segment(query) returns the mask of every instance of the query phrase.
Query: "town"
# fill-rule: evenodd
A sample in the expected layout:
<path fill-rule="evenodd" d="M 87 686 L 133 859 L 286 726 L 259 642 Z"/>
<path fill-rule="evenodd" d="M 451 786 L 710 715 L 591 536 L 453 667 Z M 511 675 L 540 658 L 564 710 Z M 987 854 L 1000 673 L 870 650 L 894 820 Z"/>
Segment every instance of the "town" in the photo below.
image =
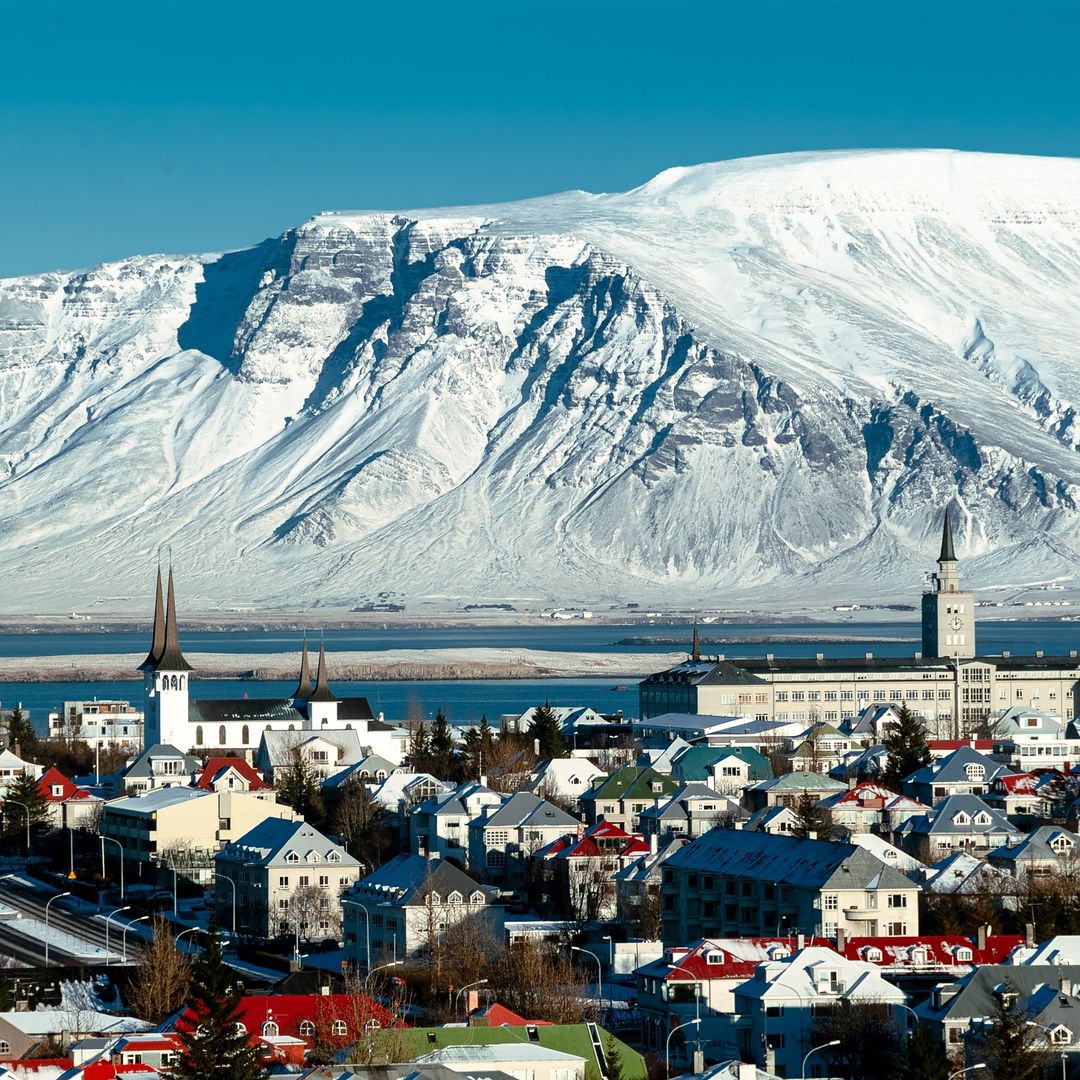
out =
<path fill-rule="evenodd" d="M 981 1068 L 1013 1078 L 1080 1073 L 1080 797 L 1079 658 L 978 654 L 975 595 L 964 588 L 946 510 L 936 571 L 921 597 L 922 649 L 907 659 L 743 659 L 703 655 L 696 630 L 684 663 L 641 679 L 637 718 L 546 702 L 463 729 L 439 712 L 432 721 L 374 715 L 367 700 L 337 695 L 327 648 L 298 641 L 297 684 L 291 698 L 195 699 L 181 639 L 175 576 L 158 571 L 142 701 L 67 701 L 50 716 L 43 736 L 20 707 L 0 711 L 0 861 L 0 1077 L 46 1080 L 210 1076 L 224 1061 L 234 1076 L 451 1080 L 457 1075 L 520 1080 L 769 1080 L 773 1077 L 953 1079 Z"/>

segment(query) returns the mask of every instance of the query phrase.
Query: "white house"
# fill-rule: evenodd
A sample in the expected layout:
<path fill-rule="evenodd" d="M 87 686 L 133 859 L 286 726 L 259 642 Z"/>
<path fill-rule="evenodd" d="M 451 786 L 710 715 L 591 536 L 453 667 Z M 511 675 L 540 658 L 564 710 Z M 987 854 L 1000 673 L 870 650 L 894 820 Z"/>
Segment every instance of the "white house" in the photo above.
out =
<path fill-rule="evenodd" d="M 411 852 L 423 856 L 431 855 L 455 859 L 464 865 L 468 858 L 469 830 L 470 824 L 489 810 L 501 806 L 509 797 L 475 781 L 466 781 L 445 793 L 437 794 L 412 807 L 409 817 Z"/>
<path fill-rule="evenodd" d="M 544 762 L 528 779 L 525 789 L 546 798 L 555 798 L 575 805 L 582 794 L 592 788 L 594 779 L 605 776 L 605 772 L 586 758 L 576 757 L 554 759 Z"/>

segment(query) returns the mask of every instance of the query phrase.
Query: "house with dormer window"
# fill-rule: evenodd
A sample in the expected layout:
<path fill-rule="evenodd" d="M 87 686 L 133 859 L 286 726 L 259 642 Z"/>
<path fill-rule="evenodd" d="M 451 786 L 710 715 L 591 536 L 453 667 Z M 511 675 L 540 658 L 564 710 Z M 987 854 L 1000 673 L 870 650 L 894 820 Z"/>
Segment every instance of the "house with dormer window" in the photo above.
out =
<path fill-rule="evenodd" d="M 628 765 L 618 769 L 608 777 L 595 778 L 592 788 L 581 795 L 580 802 L 588 824 L 593 825 L 602 820 L 612 823 L 630 832 L 640 831 L 640 815 L 646 809 L 674 793 L 681 785 L 679 780 L 647 766 Z"/>
<path fill-rule="evenodd" d="M 903 822 L 896 831 L 896 841 L 904 850 L 928 863 L 934 863 L 959 849 L 977 855 L 984 855 L 991 851 L 1019 841 L 1022 833 L 1004 815 L 990 807 L 978 795 L 958 794 L 947 798 L 926 813 L 914 816 Z"/>
<path fill-rule="evenodd" d="M 432 953 L 463 923 L 470 923 L 470 931 L 482 935 L 502 933 L 503 909 L 497 903 L 497 891 L 485 887 L 452 863 L 411 854 L 400 854 L 360 880 L 343 895 L 345 956 L 363 971 L 393 960 L 421 959 Z"/>
<path fill-rule="evenodd" d="M 989 791 L 994 780 L 999 776 L 1009 774 L 1011 770 L 966 743 L 945 756 L 915 771 L 903 781 L 903 793 L 931 807 L 952 795 L 962 794 L 979 796 Z"/>
<path fill-rule="evenodd" d="M 359 862 L 342 847 L 302 820 L 268 819 L 223 848 L 214 859 L 217 883 L 216 900 L 220 925 L 229 927 L 235 890 L 237 922 L 253 935 L 270 938 L 283 934 L 290 923 L 289 908 L 301 893 L 306 904 L 327 927 L 310 927 L 308 937 L 330 936 L 341 923 L 341 894 L 360 877 Z M 311 896 L 322 894 L 328 902 L 322 906 L 310 903 Z"/>
<path fill-rule="evenodd" d="M 1026 835 L 1016 843 L 991 851 L 988 860 L 991 866 L 1004 871 L 1021 880 L 1033 877 L 1044 877 L 1057 872 L 1074 871 L 1080 858 L 1080 836 L 1065 829 L 1052 826 L 1043 826 Z"/>

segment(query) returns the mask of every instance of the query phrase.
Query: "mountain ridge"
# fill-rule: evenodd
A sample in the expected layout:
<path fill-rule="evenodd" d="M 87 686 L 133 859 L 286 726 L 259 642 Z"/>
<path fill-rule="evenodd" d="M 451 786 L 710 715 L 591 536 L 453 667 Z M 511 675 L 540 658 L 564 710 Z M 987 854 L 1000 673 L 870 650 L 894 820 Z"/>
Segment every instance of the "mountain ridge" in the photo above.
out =
<path fill-rule="evenodd" d="M 776 604 L 909 595 L 932 556 L 942 506 L 955 505 L 959 551 L 978 582 L 1070 578 L 1076 570 L 1078 338 L 1071 302 L 1080 273 L 1080 162 L 939 151 L 837 151 L 669 169 L 626 194 L 567 193 L 493 206 L 394 212 L 326 212 L 254 247 L 212 256 L 140 256 L 88 270 L 0 280 L 0 513 L 18 526 L 0 539 L 0 564 L 14 583 L 15 606 L 88 607 L 116 587 L 141 602 L 142 582 L 161 545 L 168 543 L 200 604 L 357 606 L 380 594 L 449 609 L 479 597 L 529 603 Z"/>

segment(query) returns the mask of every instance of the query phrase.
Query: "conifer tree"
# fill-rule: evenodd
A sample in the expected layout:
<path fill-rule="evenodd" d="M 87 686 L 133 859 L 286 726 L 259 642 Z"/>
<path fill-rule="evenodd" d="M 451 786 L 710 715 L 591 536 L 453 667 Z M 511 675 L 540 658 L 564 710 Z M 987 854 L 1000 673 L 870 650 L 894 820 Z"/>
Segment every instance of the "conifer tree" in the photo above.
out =
<path fill-rule="evenodd" d="M 1039 1028 L 1028 1024 L 1022 1011 L 1018 1006 L 1017 993 L 1007 978 L 996 997 L 994 1012 L 989 1030 L 980 1042 L 980 1060 L 986 1060 L 987 1074 L 995 1080 L 1040 1080 L 1048 1056 L 1036 1046 L 1041 1033 Z"/>
<path fill-rule="evenodd" d="M 620 1056 L 617 1042 L 613 1034 L 608 1033 L 604 1046 L 605 1072 L 606 1080 L 624 1080 L 624 1073 L 621 1056 Z"/>
<path fill-rule="evenodd" d="M 833 835 L 833 826 L 830 812 L 818 804 L 818 799 L 811 792 L 804 792 L 799 798 L 793 810 L 795 821 L 792 828 L 792 835 L 804 838 L 812 837 L 821 840 L 831 840 Z"/>
<path fill-rule="evenodd" d="M 310 757 L 299 747 L 290 748 L 288 761 L 274 770 L 281 775 L 277 783 L 277 801 L 289 805 L 310 824 L 317 828 L 325 821 L 326 809 L 322 794 L 322 778 Z"/>
<path fill-rule="evenodd" d="M 417 719 L 409 724 L 410 732 L 408 756 L 411 769 L 415 772 L 424 772 L 429 771 L 429 735 L 427 727 L 422 719 Z"/>
<path fill-rule="evenodd" d="M 437 712 L 431 728 L 428 751 L 430 762 L 430 772 L 442 779 L 452 779 L 455 768 L 454 754 L 455 740 L 453 730 L 441 708 Z"/>
<path fill-rule="evenodd" d="M 12 711 L 7 722 L 6 739 L 7 748 L 14 752 L 17 748 L 20 757 L 24 760 L 33 760 L 37 747 L 37 734 L 20 705 L 16 705 Z"/>
<path fill-rule="evenodd" d="M 181 1052 L 169 1075 L 176 1080 L 260 1080 L 267 1075 L 257 1048 L 250 1044 L 248 1035 L 241 1031 L 239 1005 L 241 990 L 234 973 L 224 962 L 216 918 L 212 916 L 204 953 L 193 966 L 187 1022 L 179 1033 Z"/>
<path fill-rule="evenodd" d="M 549 703 L 545 701 L 544 705 L 535 709 L 528 731 L 529 736 L 539 744 L 538 754 L 541 759 L 548 760 L 567 756 L 567 750 L 559 723 Z"/>
<path fill-rule="evenodd" d="M 21 835 L 25 838 L 28 818 L 31 829 L 44 824 L 49 819 L 48 802 L 38 786 L 38 781 L 28 772 L 22 772 L 14 780 L 3 795 L 3 811 L 4 831 L 6 835 Z"/>
<path fill-rule="evenodd" d="M 909 775 L 930 762 L 931 756 L 927 743 L 925 727 L 919 717 L 912 713 L 905 703 L 900 706 L 896 720 L 888 725 L 882 742 L 888 754 L 888 762 L 882 778 L 891 787 L 898 789 L 902 781 Z"/>
<path fill-rule="evenodd" d="M 924 1024 L 920 1024 L 911 1032 L 899 1065 L 898 1080 L 948 1080 L 952 1071 L 943 1042 L 935 1037 Z"/>

